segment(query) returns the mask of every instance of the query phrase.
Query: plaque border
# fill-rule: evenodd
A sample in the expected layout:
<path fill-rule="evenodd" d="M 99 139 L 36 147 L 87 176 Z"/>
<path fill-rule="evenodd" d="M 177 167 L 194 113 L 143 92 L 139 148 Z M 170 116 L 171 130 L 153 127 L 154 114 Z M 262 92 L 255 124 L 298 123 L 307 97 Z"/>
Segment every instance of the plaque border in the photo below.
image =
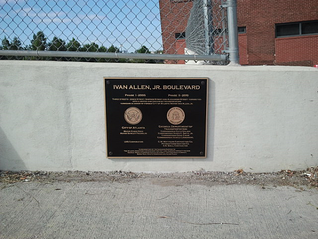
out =
<path fill-rule="evenodd" d="M 208 128 L 208 120 L 209 86 L 209 82 L 210 78 L 208 77 L 121 77 L 115 76 L 117 77 L 103 77 L 104 99 L 104 104 L 105 126 L 105 134 L 106 158 L 111 159 L 150 159 L 154 158 L 159 159 L 183 159 L 181 158 L 187 159 L 191 158 L 196 159 L 203 159 L 207 158 L 207 152 L 208 154 L 207 148 L 208 132 L 207 134 Z M 109 80 L 184 80 L 200 80 L 205 79 L 207 83 L 206 86 L 206 99 L 205 106 L 206 110 L 205 125 L 205 151 L 203 156 L 151 156 L 147 157 L 129 156 L 113 156 L 109 155 L 108 149 L 107 124 L 107 116 L 106 93 L 106 81 Z"/>

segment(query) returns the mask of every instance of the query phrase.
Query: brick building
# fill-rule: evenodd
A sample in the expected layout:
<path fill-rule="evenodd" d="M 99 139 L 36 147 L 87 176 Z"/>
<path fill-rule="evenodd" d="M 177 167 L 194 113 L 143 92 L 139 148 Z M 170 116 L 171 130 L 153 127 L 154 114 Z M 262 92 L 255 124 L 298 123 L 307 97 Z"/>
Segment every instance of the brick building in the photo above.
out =
<path fill-rule="evenodd" d="M 294 65 L 309 66 L 318 65 L 318 0 L 286 0 L 282 1 L 272 0 L 261 1 L 257 0 L 237 0 L 237 10 L 239 33 L 239 48 L 240 64 L 245 65 Z M 186 45 L 184 37 L 184 33 L 192 4 L 190 0 L 160 0 L 160 9 L 164 52 L 168 54 L 182 54 Z M 181 60 L 177 63 L 184 63 Z"/>

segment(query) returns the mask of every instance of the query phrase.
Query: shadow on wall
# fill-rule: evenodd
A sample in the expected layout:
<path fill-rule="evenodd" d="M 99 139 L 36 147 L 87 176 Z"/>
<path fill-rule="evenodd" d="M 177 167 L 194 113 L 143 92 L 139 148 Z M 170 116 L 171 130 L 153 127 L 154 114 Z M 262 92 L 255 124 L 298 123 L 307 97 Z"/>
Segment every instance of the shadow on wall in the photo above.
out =
<path fill-rule="evenodd" d="M 2 129 L 0 126 L 0 170 L 10 170 L 15 171 L 26 170 L 26 167 L 22 160 Z"/>

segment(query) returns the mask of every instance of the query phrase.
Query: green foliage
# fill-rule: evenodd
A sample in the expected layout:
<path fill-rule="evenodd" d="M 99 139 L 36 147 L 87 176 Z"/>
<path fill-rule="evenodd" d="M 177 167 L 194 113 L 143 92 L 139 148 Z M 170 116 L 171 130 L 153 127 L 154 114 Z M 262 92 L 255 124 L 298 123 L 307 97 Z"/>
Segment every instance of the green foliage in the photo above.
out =
<path fill-rule="evenodd" d="M 145 46 L 143 44 L 140 48 L 135 51 L 135 53 L 146 54 L 151 54 L 150 50 Z M 154 60 L 149 60 L 139 59 L 135 59 L 133 60 L 132 61 L 132 62 L 137 63 L 156 63 L 156 61 Z"/>
<path fill-rule="evenodd" d="M 108 50 L 106 47 L 102 46 L 100 48 L 99 46 L 98 52 L 107 52 Z"/>
<path fill-rule="evenodd" d="M 1 40 L 0 50 L 22 50 L 45 51 L 45 50 L 52 51 L 75 51 L 88 52 L 111 53 L 121 53 L 121 50 L 117 46 L 112 45 L 108 48 L 102 45 L 100 46 L 94 42 L 82 45 L 74 38 L 68 42 L 66 42 L 62 39 L 56 36 L 53 37 L 52 41 L 48 42 L 48 40 L 43 31 L 40 31 L 33 35 L 30 46 L 23 47 L 21 41 L 15 36 L 11 42 L 6 36 Z M 0 59 L 27 59 L 50 60 L 66 60 L 73 61 L 106 62 L 122 62 L 159 63 L 163 61 L 133 59 L 113 59 L 102 58 L 98 59 L 92 58 L 76 58 L 54 57 L 4 57 L 3 55 Z M 146 46 L 142 45 L 135 53 L 148 54 L 152 53 Z M 155 53 L 159 54 L 163 51 L 158 51 Z"/>
<path fill-rule="evenodd" d="M 5 37 L 2 41 L 2 49 L 5 50 L 21 50 L 23 49 L 21 45 L 22 45 L 20 40 L 16 37 L 13 38 L 12 42 L 11 42 Z"/>
<path fill-rule="evenodd" d="M 114 46 L 115 45 L 111 45 L 108 49 L 107 52 L 112 53 L 120 53 L 120 49 L 119 48 Z M 120 60 L 122 59 L 116 59 L 112 58 L 108 59 L 106 57 L 105 61 L 110 62 L 118 62 Z"/>
<path fill-rule="evenodd" d="M 99 46 L 95 43 L 91 43 L 89 44 L 85 44 L 82 48 L 81 46 L 80 51 L 85 52 L 97 52 L 99 48 Z"/>
<path fill-rule="evenodd" d="M 54 37 L 52 41 L 48 45 L 48 50 L 51 51 L 66 51 L 67 49 L 65 41 L 59 38 L 55 37 Z"/>
<path fill-rule="evenodd" d="M 151 53 L 149 49 L 147 47 L 143 45 L 144 46 L 140 46 L 142 47 L 134 52 L 138 53 L 149 54 Z"/>
<path fill-rule="evenodd" d="M 22 50 L 23 48 L 20 40 L 16 37 L 14 37 L 10 47 L 10 50 Z"/>
<path fill-rule="evenodd" d="M 66 44 L 67 51 L 78 51 L 80 49 L 81 45 L 78 41 L 73 38 L 72 39 L 69 43 Z"/>
<path fill-rule="evenodd" d="M 5 37 L 2 41 L 2 47 L 1 45 L 0 50 L 23 50 L 23 48 L 20 40 L 16 37 L 13 38 L 12 42 L 11 42 Z M 13 56 L 12 58 L 11 56 L 5 57 L 5 56 L 1 58 L 4 59 L 13 59 L 20 60 L 24 58 L 24 57 Z"/>
<path fill-rule="evenodd" d="M 2 46 L 3 50 L 9 50 L 10 49 L 10 45 L 11 45 L 8 39 L 5 37 L 2 41 Z"/>
<path fill-rule="evenodd" d="M 108 52 L 117 53 L 121 52 L 120 51 L 119 48 L 114 46 L 115 45 L 110 45 L 112 46 L 108 48 Z"/>
<path fill-rule="evenodd" d="M 46 40 L 47 42 L 47 39 L 42 31 L 37 32 L 39 33 L 33 35 L 33 40 L 31 40 L 31 48 L 32 50 L 43 51 L 46 49 L 47 45 Z"/>

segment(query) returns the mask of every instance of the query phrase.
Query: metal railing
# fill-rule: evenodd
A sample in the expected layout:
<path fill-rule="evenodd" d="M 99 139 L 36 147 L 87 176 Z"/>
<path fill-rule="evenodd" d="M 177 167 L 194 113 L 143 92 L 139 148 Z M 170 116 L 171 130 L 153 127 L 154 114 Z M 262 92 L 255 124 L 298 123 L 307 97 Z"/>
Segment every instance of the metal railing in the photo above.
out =
<path fill-rule="evenodd" d="M 0 59 L 35 60 L 61 60 L 106 62 L 110 61 L 127 62 L 155 62 L 182 63 L 188 60 L 226 63 L 228 59 L 228 36 L 226 12 L 222 6 L 221 0 L 101 0 L 73 0 L 63 1 L 55 0 L 35 1 L 13 0 L 0 0 Z M 199 43 L 204 52 L 193 47 Z M 193 54 L 186 54 L 185 48 L 192 50 Z M 193 30 L 193 29 L 200 29 L 200 34 Z"/>

